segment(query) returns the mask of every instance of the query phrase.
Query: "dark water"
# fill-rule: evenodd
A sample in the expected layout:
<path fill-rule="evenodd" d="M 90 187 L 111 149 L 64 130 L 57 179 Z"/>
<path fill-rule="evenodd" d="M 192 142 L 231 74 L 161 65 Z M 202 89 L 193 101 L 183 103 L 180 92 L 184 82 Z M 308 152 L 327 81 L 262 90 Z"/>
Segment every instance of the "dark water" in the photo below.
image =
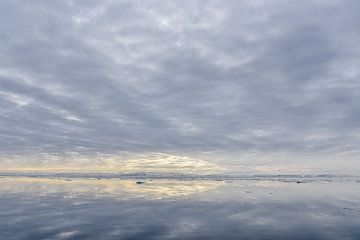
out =
<path fill-rule="evenodd" d="M 0 181 L 0 240 L 23 239 L 35 240 L 42 239 L 305 239 L 360 239 L 360 184 L 355 181 L 309 181 L 302 183 L 267 180 L 249 181 L 245 180 L 227 181 L 195 180 L 191 181 L 169 180 L 164 179 L 148 180 L 143 184 L 136 184 L 135 180 L 95 179 L 60 179 L 13 177 L 2 177 Z"/>

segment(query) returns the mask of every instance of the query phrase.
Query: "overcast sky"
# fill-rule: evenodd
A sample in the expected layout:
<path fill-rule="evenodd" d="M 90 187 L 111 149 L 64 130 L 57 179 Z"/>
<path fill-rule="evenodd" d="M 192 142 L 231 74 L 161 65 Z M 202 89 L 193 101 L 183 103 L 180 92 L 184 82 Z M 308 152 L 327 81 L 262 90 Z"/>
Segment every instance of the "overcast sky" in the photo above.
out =
<path fill-rule="evenodd" d="M 206 156 L 220 162 L 241 162 L 240 155 L 259 162 L 267 156 L 283 156 L 283 162 L 291 159 L 315 159 L 319 156 L 346 165 L 350 158 L 353 164 L 360 155 L 360 1 L 320 1 L 223 1 L 134 1 L 34 1 L 0 0 L 0 149 L 3 165 L 21 157 L 29 164 L 37 164 L 38 155 L 47 154 L 52 156 L 114 154 L 120 152 L 137 153 L 163 153 L 183 155 Z"/>

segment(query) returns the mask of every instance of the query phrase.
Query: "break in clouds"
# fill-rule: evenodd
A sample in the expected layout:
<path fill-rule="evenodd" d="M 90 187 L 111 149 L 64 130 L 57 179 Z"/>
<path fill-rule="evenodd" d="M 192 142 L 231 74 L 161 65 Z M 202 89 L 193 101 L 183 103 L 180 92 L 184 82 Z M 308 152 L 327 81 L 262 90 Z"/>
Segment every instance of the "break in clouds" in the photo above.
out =
<path fill-rule="evenodd" d="M 159 152 L 175 154 L 221 154 L 244 153 L 261 157 L 276 154 L 291 156 L 330 156 L 335 162 L 346 158 L 357 159 L 360 147 L 360 46 L 359 16 L 360 2 L 354 1 L 165 1 L 31 1 L 2 0 L 0 4 L 0 151 L 4 162 L 12 160 L 8 156 L 25 156 L 35 163 L 37 153 L 60 156 L 68 154 L 110 154 L 118 152 L 130 152 L 134 153 Z"/>

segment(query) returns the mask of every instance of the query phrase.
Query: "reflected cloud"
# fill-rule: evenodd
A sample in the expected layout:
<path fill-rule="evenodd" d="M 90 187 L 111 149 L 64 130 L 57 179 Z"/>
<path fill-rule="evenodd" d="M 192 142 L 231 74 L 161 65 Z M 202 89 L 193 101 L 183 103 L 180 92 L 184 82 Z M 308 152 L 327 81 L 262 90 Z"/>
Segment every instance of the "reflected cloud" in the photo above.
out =
<path fill-rule="evenodd" d="M 165 198 L 184 197 L 214 189 L 220 186 L 223 182 L 211 181 L 186 181 L 159 179 L 155 180 L 142 181 L 141 184 L 137 184 L 135 180 L 111 179 L 82 179 L 74 178 L 70 179 L 62 178 L 12 177 L 7 177 L 5 178 L 0 178 L 0 193 L 5 194 L 14 194 L 26 192 L 40 196 L 54 195 L 59 194 L 72 198 L 76 198 L 86 195 L 97 197 L 111 197 L 120 200 L 125 200 L 133 198 L 160 199 Z"/>
<path fill-rule="evenodd" d="M 121 239 L 269 239 L 329 239 L 333 240 L 348 239 L 359 239 L 359 207 L 360 193 L 357 183 L 341 182 L 311 182 L 307 184 L 286 183 L 280 184 L 257 184 L 252 181 L 242 181 L 227 183 L 215 190 L 196 194 L 213 188 L 217 183 L 203 181 L 183 182 L 144 180 L 145 184 L 136 185 L 135 181 L 114 179 L 73 179 L 13 178 L 0 178 L 0 239 L 28 240 L 46 239 L 102 239 L 106 240 Z M 166 196 L 174 196 L 174 198 L 160 199 Z M 187 197 L 192 193 L 194 197 Z M 187 196 L 183 200 L 180 196 Z"/>

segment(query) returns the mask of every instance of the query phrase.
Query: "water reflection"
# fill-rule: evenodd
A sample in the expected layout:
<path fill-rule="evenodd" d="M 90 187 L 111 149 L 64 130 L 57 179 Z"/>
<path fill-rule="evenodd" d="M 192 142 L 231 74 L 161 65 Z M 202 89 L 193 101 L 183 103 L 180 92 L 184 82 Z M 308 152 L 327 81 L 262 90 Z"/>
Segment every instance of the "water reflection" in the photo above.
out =
<path fill-rule="evenodd" d="M 185 181 L 161 179 L 152 180 L 152 179 L 139 182 L 142 184 L 137 184 L 135 180 L 113 179 L 99 179 L 63 178 L 50 178 L 28 177 L 8 177 L 0 179 L 0 193 L 4 194 L 15 193 L 31 193 L 41 196 L 55 194 L 61 194 L 70 197 L 80 197 L 84 195 L 102 197 L 111 197 L 121 200 L 131 198 L 162 199 L 163 198 L 182 197 L 210 190 L 218 187 L 223 183 L 216 181 Z"/>
<path fill-rule="evenodd" d="M 340 182 L 311 182 L 303 184 L 273 181 L 236 181 L 228 182 L 204 181 L 145 180 L 145 184 L 136 184 L 134 180 L 100 179 L 52 179 L 30 178 L 0 178 L 0 239 L 12 240 L 65 239 L 204 239 L 351 239 L 360 239 L 360 189 L 358 183 Z"/>

